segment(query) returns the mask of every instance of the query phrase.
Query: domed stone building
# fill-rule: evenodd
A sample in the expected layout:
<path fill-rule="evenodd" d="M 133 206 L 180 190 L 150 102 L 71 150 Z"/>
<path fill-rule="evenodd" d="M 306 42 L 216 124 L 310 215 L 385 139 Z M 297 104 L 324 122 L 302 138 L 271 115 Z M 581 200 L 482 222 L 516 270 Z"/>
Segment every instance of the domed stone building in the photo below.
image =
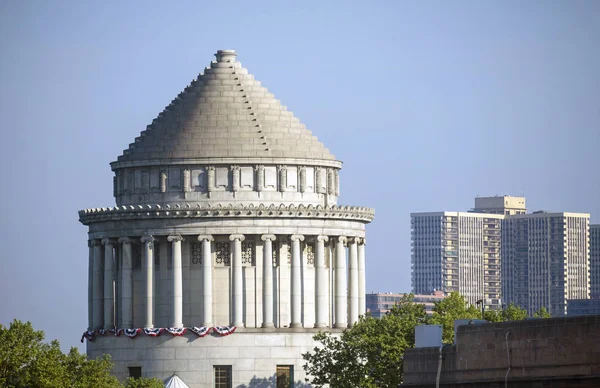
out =
<path fill-rule="evenodd" d="M 87 352 L 92 359 L 107 352 L 115 363 L 114 373 L 121 379 L 139 375 L 166 379 L 175 374 L 190 387 L 286 386 L 292 382 L 304 381 L 302 353 L 313 348 L 312 335 L 321 330 L 337 332 L 352 325 L 365 310 L 365 225 L 375 217 L 373 209 L 337 205 L 340 187 L 339 174 L 342 165 L 297 118 L 243 68 L 232 50 L 219 50 L 210 66 L 184 89 L 112 165 L 116 206 L 79 211 L 80 221 L 89 228 L 89 320 Z"/>

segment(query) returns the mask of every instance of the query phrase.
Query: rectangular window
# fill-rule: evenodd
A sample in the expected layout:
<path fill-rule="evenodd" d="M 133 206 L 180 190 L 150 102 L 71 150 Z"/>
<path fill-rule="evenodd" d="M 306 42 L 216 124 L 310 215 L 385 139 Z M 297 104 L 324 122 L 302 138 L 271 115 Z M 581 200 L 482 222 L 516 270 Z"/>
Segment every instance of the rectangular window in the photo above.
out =
<path fill-rule="evenodd" d="M 213 365 L 214 373 L 214 388 L 232 388 L 232 369 L 230 365 Z"/>
<path fill-rule="evenodd" d="M 129 377 L 136 379 L 138 379 L 142 377 L 142 367 L 138 366 L 134 366 L 132 367 L 128 367 Z"/>
<path fill-rule="evenodd" d="M 276 370 L 277 388 L 293 388 L 293 365 L 277 365 Z"/>

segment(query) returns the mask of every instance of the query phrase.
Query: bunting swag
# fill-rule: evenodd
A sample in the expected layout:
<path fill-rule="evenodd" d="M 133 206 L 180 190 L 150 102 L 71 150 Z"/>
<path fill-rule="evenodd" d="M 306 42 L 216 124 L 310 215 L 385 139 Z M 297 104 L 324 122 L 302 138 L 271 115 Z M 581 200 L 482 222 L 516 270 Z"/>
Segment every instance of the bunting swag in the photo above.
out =
<path fill-rule="evenodd" d="M 132 328 L 130 329 L 124 329 L 124 333 L 127 337 L 132 338 L 134 338 L 140 333 L 141 329 L 137 328 Z"/>
<path fill-rule="evenodd" d="M 103 336 L 109 331 L 104 329 L 103 329 L 100 329 L 96 332 L 100 335 Z"/>
<path fill-rule="evenodd" d="M 149 336 L 155 337 L 160 336 L 160 335 L 164 329 L 162 328 L 156 328 L 152 329 L 148 328 L 144 328 L 144 333 Z"/>
<path fill-rule="evenodd" d="M 92 329 L 92 331 L 90 331 L 89 330 L 84 332 L 81 338 L 81 343 L 85 342 L 84 341 L 84 339 L 86 339 L 90 342 L 93 342 L 95 338 L 95 333 Z"/>
<path fill-rule="evenodd" d="M 109 332 L 115 335 L 115 336 L 119 336 L 123 333 L 123 329 L 109 329 Z"/>
<path fill-rule="evenodd" d="M 236 328 L 236 326 L 217 326 L 212 329 L 222 336 L 226 336 L 235 332 Z"/>
<path fill-rule="evenodd" d="M 174 336 L 181 336 L 185 334 L 186 330 L 186 328 L 166 328 L 165 330 L 167 331 Z"/>
<path fill-rule="evenodd" d="M 200 337 L 204 337 L 210 333 L 211 329 L 210 327 L 197 327 L 193 326 L 195 327 L 190 327 L 190 330 L 195 334 Z"/>

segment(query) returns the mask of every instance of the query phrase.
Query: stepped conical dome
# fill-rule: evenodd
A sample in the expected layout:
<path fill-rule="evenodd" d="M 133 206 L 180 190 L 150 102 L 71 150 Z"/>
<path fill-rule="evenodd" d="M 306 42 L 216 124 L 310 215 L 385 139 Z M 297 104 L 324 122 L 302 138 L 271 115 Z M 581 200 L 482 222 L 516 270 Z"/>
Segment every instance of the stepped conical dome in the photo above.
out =
<path fill-rule="evenodd" d="M 181 158 L 185 159 L 199 159 L 229 157 L 262 158 L 286 158 L 335 160 L 335 158 L 292 113 L 236 61 L 236 53 L 232 50 L 219 50 L 216 55 L 217 61 L 213 61 L 198 78 L 192 81 L 153 122 L 119 158 L 118 162 Z"/>

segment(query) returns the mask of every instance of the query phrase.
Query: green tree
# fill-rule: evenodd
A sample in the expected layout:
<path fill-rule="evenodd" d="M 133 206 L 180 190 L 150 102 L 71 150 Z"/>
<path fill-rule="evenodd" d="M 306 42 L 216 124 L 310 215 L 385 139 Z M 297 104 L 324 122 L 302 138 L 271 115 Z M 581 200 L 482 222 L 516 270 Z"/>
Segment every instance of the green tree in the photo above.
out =
<path fill-rule="evenodd" d="M 540 309 L 536 311 L 533 315 L 534 318 L 551 318 L 551 315 L 545 307 L 541 307 Z"/>
<path fill-rule="evenodd" d="M 430 323 L 442 325 L 443 335 L 443 342 L 447 344 L 453 343 L 454 339 L 454 321 L 461 319 L 481 319 L 481 311 L 474 306 L 469 304 L 459 292 L 452 292 L 451 294 L 442 300 L 434 303 L 433 312 Z"/>
<path fill-rule="evenodd" d="M 314 336 L 314 340 L 320 344 L 311 351 L 302 355 L 305 361 L 304 370 L 313 378 L 308 380 L 315 388 L 320 388 L 327 384 L 337 388 L 354 388 L 395 387 L 402 382 L 402 361 L 405 349 L 414 346 L 414 329 L 416 325 L 426 323 L 428 319 L 423 305 L 413 303 L 413 294 L 404 296 L 400 302 L 392 308 L 390 312 L 380 319 L 373 318 L 369 315 L 363 317 L 350 329 L 346 330 L 338 337 L 329 333 L 319 333 Z"/>
<path fill-rule="evenodd" d="M 55 340 L 49 343 L 44 343 L 44 332 L 34 330 L 30 322 L 24 323 L 15 319 L 8 328 L 0 325 L 0 386 L 6 388 L 24 388 L 28 387 L 45 388 L 65 387 L 76 388 L 120 388 L 124 386 L 111 374 L 112 366 L 109 355 L 93 360 L 89 360 L 86 355 L 79 353 L 78 349 L 72 348 L 66 355 L 61 351 L 59 343 Z M 130 388 L 153 388 L 164 387 L 158 379 L 144 379 L 139 383 L 147 385 L 135 385 Z"/>
<path fill-rule="evenodd" d="M 135 379 L 131 377 L 125 381 L 124 387 L 127 388 L 164 388 L 163 382 L 158 379 L 154 378 L 141 378 Z"/>
<path fill-rule="evenodd" d="M 527 318 L 527 311 L 524 309 L 511 303 L 510 305 L 501 310 L 486 310 L 484 315 L 486 320 L 490 322 L 497 322 L 514 321 L 523 320 Z"/>

